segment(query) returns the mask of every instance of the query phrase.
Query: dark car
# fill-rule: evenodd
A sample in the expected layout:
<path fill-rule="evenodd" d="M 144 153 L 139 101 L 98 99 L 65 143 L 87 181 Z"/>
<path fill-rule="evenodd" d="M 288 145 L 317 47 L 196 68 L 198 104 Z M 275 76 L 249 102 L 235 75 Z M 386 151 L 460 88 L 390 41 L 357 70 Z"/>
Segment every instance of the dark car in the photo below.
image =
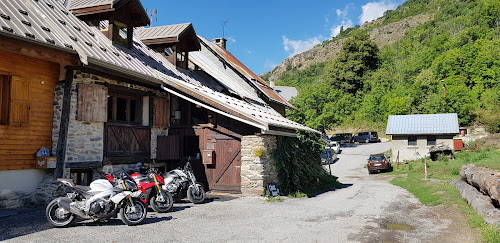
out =
<path fill-rule="evenodd" d="M 366 143 L 373 142 L 380 142 L 380 140 L 378 137 L 378 136 L 377 132 L 370 131 L 368 132 L 362 132 L 354 134 L 353 139 L 354 142 L 362 143 L 362 142 Z"/>
<path fill-rule="evenodd" d="M 371 154 L 368 160 L 367 166 L 369 174 L 371 174 L 375 172 L 386 171 L 392 171 L 392 167 L 390 161 L 390 160 L 385 154 L 381 153 L 381 154 Z"/>
<path fill-rule="evenodd" d="M 335 141 L 337 141 L 341 143 L 341 144 L 352 143 L 353 141 L 352 134 L 350 133 L 338 133 L 340 134 L 335 134 L 330 137 L 330 140 Z"/>

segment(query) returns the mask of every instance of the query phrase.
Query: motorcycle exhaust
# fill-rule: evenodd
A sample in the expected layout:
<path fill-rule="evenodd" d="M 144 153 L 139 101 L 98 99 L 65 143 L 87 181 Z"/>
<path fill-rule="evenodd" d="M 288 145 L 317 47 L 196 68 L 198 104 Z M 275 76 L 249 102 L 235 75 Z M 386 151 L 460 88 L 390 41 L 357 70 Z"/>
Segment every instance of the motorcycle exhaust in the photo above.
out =
<path fill-rule="evenodd" d="M 71 201 L 67 199 L 62 199 L 58 201 L 58 203 L 59 207 L 63 208 L 67 210 L 71 213 L 76 215 L 84 219 L 89 219 L 91 218 L 86 215 L 80 210 L 71 205 L 70 206 Z"/>

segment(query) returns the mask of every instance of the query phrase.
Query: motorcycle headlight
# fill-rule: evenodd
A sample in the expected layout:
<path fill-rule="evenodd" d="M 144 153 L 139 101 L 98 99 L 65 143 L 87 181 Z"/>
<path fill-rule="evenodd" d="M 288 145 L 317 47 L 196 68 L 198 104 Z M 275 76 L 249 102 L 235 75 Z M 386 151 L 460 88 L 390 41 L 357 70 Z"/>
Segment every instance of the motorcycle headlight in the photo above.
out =
<path fill-rule="evenodd" d="M 132 191 L 134 191 L 138 190 L 137 186 L 135 182 L 129 180 L 125 180 L 125 184 L 127 188 L 124 188 L 124 189 Z"/>

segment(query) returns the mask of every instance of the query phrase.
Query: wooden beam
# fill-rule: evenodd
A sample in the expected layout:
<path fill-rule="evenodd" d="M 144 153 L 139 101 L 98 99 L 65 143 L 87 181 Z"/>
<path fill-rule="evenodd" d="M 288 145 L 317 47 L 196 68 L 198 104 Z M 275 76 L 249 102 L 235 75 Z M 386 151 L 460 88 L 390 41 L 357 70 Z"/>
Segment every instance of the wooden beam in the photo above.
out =
<path fill-rule="evenodd" d="M 42 44 L 38 44 L 32 41 L 28 41 L 15 37 L 11 38 L 3 37 L 0 40 L 0 49 L 6 51 L 27 56 L 47 61 L 58 63 L 62 66 L 77 66 L 81 63 L 78 54 L 74 52 L 55 49 L 58 47 L 51 48 L 50 46 Z"/>
<path fill-rule="evenodd" d="M 55 179 L 63 177 L 63 173 L 65 158 L 66 148 L 67 142 L 68 128 L 70 115 L 71 99 L 71 91 L 73 80 L 73 70 L 70 68 L 68 68 L 64 82 L 65 85 L 64 89 L 62 110 L 57 147 L 56 154 L 57 159 L 56 164 L 56 169 L 54 175 Z"/>

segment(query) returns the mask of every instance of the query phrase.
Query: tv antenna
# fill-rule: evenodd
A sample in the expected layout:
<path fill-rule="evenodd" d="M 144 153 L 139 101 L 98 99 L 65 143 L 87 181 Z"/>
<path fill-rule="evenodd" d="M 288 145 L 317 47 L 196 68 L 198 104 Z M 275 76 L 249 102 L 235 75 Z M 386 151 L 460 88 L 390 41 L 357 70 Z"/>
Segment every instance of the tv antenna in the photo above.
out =
<path fill-rule="evenodd" d="M 227 20 L 223 22 L 223 38 L 225 38 L 225 27 L 226 23 L 230 20 L 228 18 Z"/>
<path fill-rule="evenodd" d="M 155 20 L 156 23 L 157 21 L 157 16 L 156 18 L 157 12 L 157 8 L 155 8 L 151 10 L 150 15 L 151 21 L 152 22 L 154 21 L 153 20 L 153 16 Z M 151 22 L 151 26 L 152 26 L 152 24 Z"/>

